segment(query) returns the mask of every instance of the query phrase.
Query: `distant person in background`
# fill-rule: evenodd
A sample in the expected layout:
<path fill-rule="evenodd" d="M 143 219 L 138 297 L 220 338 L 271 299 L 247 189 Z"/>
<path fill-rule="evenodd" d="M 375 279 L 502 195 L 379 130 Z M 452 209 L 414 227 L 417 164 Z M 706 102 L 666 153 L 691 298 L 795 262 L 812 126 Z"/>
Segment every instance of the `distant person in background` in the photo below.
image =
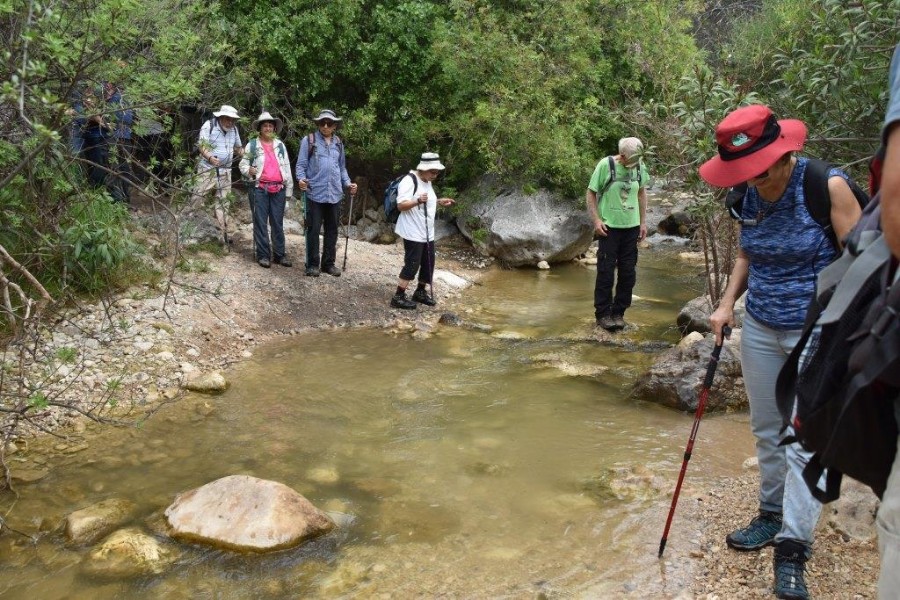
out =
<path fill-rule="evenodd" d="M 723 343 L 723 326 L 735 327 L 734 304 L 746 290 L 747 294 L 741 339 L 741 368 L 750 405 L 751 427 L 755 437 L 760 476 L 759 511 L 749 524 L 726 535 L 726 544 L 737 551 L 756 551 L 773 544 L 776 597 L 798 600 L 809 598 L 804 576 L 805 565 L 811 554 L 815 528 L 822 505 L 812 496 L 801 474 L 811 455 L 796 442 L 783 447 L 782 417 L 777 406 L 775 391 L 777 377 L 800 338 L 818 274 L 838 255 L 827 229 L 818 224 L 807 208 L 803 183 L 809 160 L 795 155 L 805 144 L 808 130 L 802 121 L 791 119 L 777 120 L 767 106 L 753 105 L 737 109 L 725 117 L 714 131 L 719 153 L 700 167 L 699 174 L 708 184 L 727 189 L 743 183 L 749 185 L 743 199 L 739 252 L 726 288 L 709 322 L 719 344 Z M 849 176 L 834 167 L 826 174 L 831 206 L 831 228 L 839 241 L 844 238 L 860 217 L 861 209 L 849 185 Z"/>
<path fill-rule="evenodd" d="M 80 99 L 81 118 L 76 119 L 76 124 L 80 124 L 81 156 L 86 162 L 86 168 L 89 184 L 95 188 L 102 188 L 107 186 L 107 182 L 112 180 L 109 171 L 109 148 L 112 136 L 112 128 L 105 117 L 97 97 L 92 90 L 85 88 L 82 93 Z"/>
<path fill-rule="evenodd" d="M 125 203 L 129 202 L 132 177 L 131 163 L 134 153 L 134 147 L 132 139 L 132 128 L 134 121 L 134 111 L 126 106 L 120 88 L 111 82 L 104 82 L 101 87 L 105 103 L 105 111 L 112 128 L 112 132 L 110 148 L 112 160 L 110 161 L 112 172 L 109 188 L 115 201 Z"/>
<path fill-rule="evenodd" d="M 357 185 L 351 181 L 346 168 L 346 160 L 343 142 L 335 133 L 342 125 L 342 118 L 326 108 L 314 120 L 318 130 L 302 138 L 296 165 L 296 175 L 299 189 L 307 193 L 306 204 L 306 276 L 318 277 L 322 271 L 337 278 L 342 272 L 335 264 L 336 260 L 340 205 L 346 188 L 352 196 L 357 192 Z M 319 233 L 324 227 L 324 238 L 320 255 Z"/>
<path fill-rule="evenodd" d="M 249 191 L 253 213 L 253 236 L 256 260 L 261 267 L 269 268 L 272 262 L 291 268 L 292 263 L 286 255 L 283 223 L 286 199 L 292 195 L 293 179 L 287 150 L 283 142 L 276 137 L 284 123 L 265 110 L 252 125 L 260 135 L 248 143 L 239 166 L 243 176 L 250 180 L 251 187 Z M 272 239 L 270 248 L 269 235 L 270 226 Z"/>
<path fill-rule="evenodd" d="M 882 139 L 886 149 L 881 182 L 881 218 L 884 237 L 896 261 L 900 259 L 900 45 L 895 50 L 890 70 L 890 98 L 882 134 Z M 877 515 L 876 523 L 881 561 L 881 568 L 879 580 L 879 597 L 883 600 L 895 598 L 900 594 L 900 439 L 898 439 L 898 450 Z M 884 399 L 893 402 L 896 420 L 900 425 L 900 398 Z"/>
<path fill-rule="evenodd" d="M 586 194 L 588 212 L 593 222 L 595 237 L 598 241 L 597 268 L 594 297 L 595 317 L 597 325 L 608 331 L 617 331 L 625 328 L 624 312 L 631 306 L 633 289 L 636 282 L 636 267 L 638 255 L 638 243 L 647 236 L 646 215 L 647 200 L 646 189 L 649 177 L 642 160 L 643 144 L 637 137 L 626 137 L 619 140 L 619 153 L 599 161 L 591 177 Z"/>
<path fill-rule="evenodd" d="M 397 206 L 400 212 L 395 229 L 396 234 L 403 239 L 404 251 L 404 265 L 399 275 L 398 284 L 395 293 L 390 302 L 390 307 L 404 309 L 415 309 L 418 303 L 433 307 L 436 303 L 426 286 L 431 285 L 435 266 L 434 231 L 435 215 L 438 206 L 452 206 L 456 201 L 451 198 L 438 198 L 432 184 L 445 168 L 437 153 L 426 152 L 422 154 L 416 169 L 402 179 L 397 189 Z M 407 297 L 406 292 L 410 282 L 417 277 L 417 287 L 411 299 Z"/>
<path fill-rule="evenodd" d="M 235 123 L 241 118 L 236 109 L 228 105 L 222 105 L 220 109 L 213 113 L 213 118 L 205 122 L 200 129 L 198 145 L 200 155 L 195 186 L 193 192 L 193 204 L 199 206 L 212 191 L 216 194 L 215 217 L 224 239 L 228 241 L 226 216 L 228 208 L 227 197 L 231 190 L 231 174 L 232 164 L 235 156 L 241 156 L 243 151 L 241 139 Z"/>

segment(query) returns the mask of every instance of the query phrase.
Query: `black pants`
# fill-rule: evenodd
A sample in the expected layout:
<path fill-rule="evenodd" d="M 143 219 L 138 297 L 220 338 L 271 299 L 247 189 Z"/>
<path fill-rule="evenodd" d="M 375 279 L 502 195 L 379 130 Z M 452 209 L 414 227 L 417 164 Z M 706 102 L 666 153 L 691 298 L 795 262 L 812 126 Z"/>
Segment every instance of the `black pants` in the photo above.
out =
<path fill-rule="evenodd" d="M 623 229 L 608 228 L 606 237 L 600 237 L 598 242 L 597 269 L 594 297 L 595 314 L 596 320 L 608 315 L 615 316 L 624 315 L 625 310 L 631 306 L 632 293 L 636 280 L 636 268 L 638 253 L 637 245 L 640 227 Z M 613 296 L 613 284 L 617 274 L 614 298 Z"/>
<path fill-rule="evenodd" d="M 318 267 L 325 270 L 335 265 L 339 223 L 340 203 L 321 203 L 306 199 L 306 267 Z M 320 254 L 318 238 L 324 222 L 324 240 L 320 259 Z"/>
<path fill-rule="evenodd" d="M 435 260 L 434 242 L 417 242 L 404 239 L 404 265 L 398 278 L 408 281 L 414 280 L 418 271 L 418 282 L 424 284 L 431 284 L 434 270 Z"/>

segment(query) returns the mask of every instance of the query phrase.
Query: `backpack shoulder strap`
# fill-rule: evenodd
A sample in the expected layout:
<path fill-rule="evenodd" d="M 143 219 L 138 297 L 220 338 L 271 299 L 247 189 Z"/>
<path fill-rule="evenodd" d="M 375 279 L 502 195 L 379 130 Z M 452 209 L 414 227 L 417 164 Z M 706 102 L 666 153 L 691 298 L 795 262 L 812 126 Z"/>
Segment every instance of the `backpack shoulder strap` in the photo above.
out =
<path fill-rule="evenodd" d="M 411 177 L 414 187 L 413 192 L 414 196 L 417 190 L 418 178 L 412 173 L 407 173 L 407 176 Z"/>
<path fill-rule="evenodd" d="M 830 228 L 831 201 L 828 186 L 828 172 L 833 166 L 825 161 L 809 158 L 807 164 L 803 181 L 804 200 L 808 212 L 817 223 L 826 228 Z"/>
<path fill-rule="evenodd" d="M 251 164 L 255 164 L 257 157 L 257 145 L 258 141 L 256 137 L 250 140 L 250 156 L 249 161 L 250 159 Z"/>
<path fill-rule="evenodd" d="M 609 177 L 597 193 L 597 201 L 600 202 L 605 194 L 616 180 L 616 164 L 614 156 L 610 155 L 607 159 L 608 163 Z"/>
<path fill-rule="evenodd" d="M 307 138 L 308 142 L 308 161 L 312 157 L 315 152 L 315 136 L 314 132 L 309 133 Z"/>

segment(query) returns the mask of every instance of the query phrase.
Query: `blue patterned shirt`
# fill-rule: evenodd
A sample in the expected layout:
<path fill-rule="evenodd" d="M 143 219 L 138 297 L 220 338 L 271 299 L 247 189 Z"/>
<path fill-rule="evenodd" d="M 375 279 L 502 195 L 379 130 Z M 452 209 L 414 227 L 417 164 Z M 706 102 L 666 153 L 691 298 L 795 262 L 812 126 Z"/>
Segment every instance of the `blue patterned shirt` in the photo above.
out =
<path fill-rule="evenodd" d="M 786 190 L 778 202 L 770 203 L 761 200 L 755 188 L 749 188 L 743 202 L 742 219 L 758 219 L 758 225 L 742 227 L 740 244 L 750 261 L 746 310 L 753 318 L 772 329 L 789 330 L 802 328 L 810 300 L 815 289 L 816 277 L 836 256 L 836 251 L 824 229 L 813 219 L 806 207 L 802 181 L 809 160 L 801 157 L 797 161 Z M 827 177 L 839 176 L 849 179 L 841 169 L 831 168 Z"/>

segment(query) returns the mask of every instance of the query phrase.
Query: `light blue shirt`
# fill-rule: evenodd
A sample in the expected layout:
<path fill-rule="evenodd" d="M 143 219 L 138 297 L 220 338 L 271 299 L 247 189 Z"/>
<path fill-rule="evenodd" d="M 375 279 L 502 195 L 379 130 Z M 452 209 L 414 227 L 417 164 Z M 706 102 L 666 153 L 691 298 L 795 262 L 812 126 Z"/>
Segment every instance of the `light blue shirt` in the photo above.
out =
<path fill-rule="evenodd" d="M 342 141 L 336 135 L 332 136 L 331 143 L 327 143 L 319 131 L 315 131 L 315 138 L 314 151 L 311 157 L 309 151 L 309 135 L 303 137 L 296 164 L 295 172 L 297 180 L 306 179 L 308 183 L 307 193 L 309 199 L 319 203 L 335 204 L 342 201 L 344 190 L 350 186 L 351 181 L 346 169 L 344 149 Z"/>
<path fill-rule="evenodd" d="M 242 147 L 240 135 L 235 124 L 227 133 L 220 126 L 216 117 L 205 122 L 201 128 L 199 135 L 199 144 L 208 144 L 211 148 L 211 155 L 218 158 L 222 167 L 230 166 L 233 160 L 234 152 L 235 147 Z M 205 169 L 211 169 L 216 168 L 204 158 L 201 161 L 201 166 Z"/>

